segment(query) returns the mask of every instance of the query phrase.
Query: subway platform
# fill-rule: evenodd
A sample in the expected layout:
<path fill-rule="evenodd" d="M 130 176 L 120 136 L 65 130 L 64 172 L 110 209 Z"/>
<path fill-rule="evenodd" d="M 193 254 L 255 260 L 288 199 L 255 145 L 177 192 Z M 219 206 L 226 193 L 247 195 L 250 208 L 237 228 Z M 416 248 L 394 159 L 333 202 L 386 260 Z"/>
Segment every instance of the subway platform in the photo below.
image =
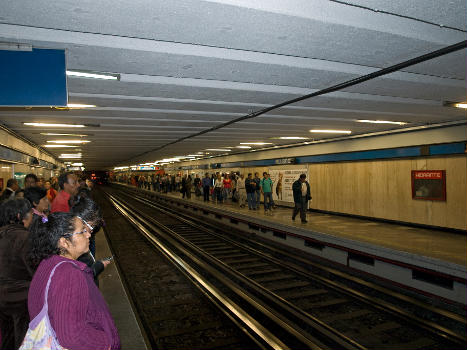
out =
<path fill-rule="evenodd" d="M 148 349 L 138 322 L 120 277 L 115 261 L 114 261 L 106 267 L 99 277 L 99 288 L 105 299 L 109 307 L 112 316 L 115 322 L 120 338 L 122 350 L 126 350 L 139 349 L 144 350 Z M 96 236 L 96 259 L 98 260 L 112 255 L 103 229 Z"/>
<path fill-rule="evenodd" d="M 292 209 L 280 207 L 272 211 L 272 215 L 265 215 L 262 204 L 259 210 L 251 210 L 239 207 L 237 203 L 228 202 L 221 204 L 211 202 L 203 202 L 203 198 L 192 195 L 191 199 L 182 199 L 179 191 L 166 194 L 136 188 L 132 186 L 118 184 L 142 192 L 166 202 L 170 205 L 179 207 L 181 211 L 190 212 L 197 216 L 204 215 L 221 224 L 231 226 L 245 231 L 252 232 L 266 239 L 307 252 L 313 255 L 376 277 L 399 287 L 467 305 L 467 235 L 437 230 L 336 215 L 308 212 L 308 223 L 302 224 L 298 216 L 294 222 L 291 218 Z"/>

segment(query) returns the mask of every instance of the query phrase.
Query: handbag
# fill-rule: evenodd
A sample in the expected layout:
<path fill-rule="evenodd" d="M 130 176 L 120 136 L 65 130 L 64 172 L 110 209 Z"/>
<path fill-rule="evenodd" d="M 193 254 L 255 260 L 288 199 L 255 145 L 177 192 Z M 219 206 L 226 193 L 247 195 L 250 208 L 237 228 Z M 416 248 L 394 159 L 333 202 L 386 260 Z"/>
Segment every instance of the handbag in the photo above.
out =
<path fill-rule="evenodd" d="M 19 349 L 20 350 L 66 350 L 66 348 L 62 347 L 59 343 L 54 330 L 50 322 L 48 314 L 48 302 L 47 300 L 49 287 L 53 276 L 57 267 L 63 263 L 71 263 L 77 265 L 72 262 L 66 261 L 62 261 L 55 266 L 51 272 L 47 283 L 44 295 L 44 304 L 41 310 L 30 323 L 25 337 Z"/>

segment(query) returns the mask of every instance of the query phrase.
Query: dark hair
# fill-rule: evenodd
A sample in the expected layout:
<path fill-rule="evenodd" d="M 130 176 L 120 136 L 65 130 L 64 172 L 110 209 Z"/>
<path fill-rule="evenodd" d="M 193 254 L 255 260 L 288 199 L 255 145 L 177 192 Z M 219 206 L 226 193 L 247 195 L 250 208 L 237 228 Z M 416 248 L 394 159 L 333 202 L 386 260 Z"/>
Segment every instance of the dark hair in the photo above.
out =
<path fill-rule="evenodd" d="M 102 224 L 102 215 L 99 207 L 96 202 L 91 199 L 87 197 L 81 197 L 79 201 L 71 208 L 71 212 L 76 216 L 78 216 L 90 224 L 90 222 L 94 223 L 93 228 L 93 233 L 96 233 L 100 228 Z"/>
<path fill-rule="evenodd" d="M 61 237 L 68 237 L 74 230 L 73 220 L 75 216 L 74 214 L 62 212 L 56 212 L 49 215 L 48 219 L 45 223 L 40 220 L 34 222 L 30 229 L 30 246 L 31 248 L 28 259 L 33 267 L 37 267 L 41 261 L 53 255 L 58 255 L 62 252 L 58 246 L 58 242 Z"/>
<path fill-rule="evenodd" d="M 263 176 L 268 174 L 267 173 L 267 172 L 263 172 Z"/>
<path fill-rule="evenodd" d="M 39 187 L 30 187 L 25 190 L 24 195 L 24 196 L 31 204 L 34 207 L 39 203 L 42 198 L 46 197 L 47 193 L 48 192 L 44 189 Z"/>
<path fill-rule="evenodd" d="M 8 179 L 7 183 L 7 187 L 9 187 L 13 186 L 13 185 L 18 183 L 19 182 L 15 179 L 13 178 L 9 178 L 11 179 Z"/>
<path fill-rule="evenodd" d="M 306 174 L 301 174 L 300 177 L 300 179 L 302 179 L 306 178 Z"/>
<path fill-rule="evenodd" d="M 10 199 L 5 201 L 1 203 L 0 208 L 0 226 L 4 226 L 10 224 L 22 224 L 22 222 L 25 217 L 30 210 L 31 206 L 30 202 L 26 199 L 22 198 L 16 198 Z"/>
<path fill-rule="evenodd" d="M 26 175 L 24 180 L 26 181 L 29 178 L 35 179 L 34 180 L 36 183 L 38 180 L 37 176 L 35 174 L 31 173 Z"/>
<path fill-rule="evenodd" d="M 253 173 L 248 173 L 248 175 L 247 176 L 253 175 L 251 174 Z"/>
<path fill-rule="evenodd" d="M 68 179 L 68 175 L 72 175 L 74 173 L 70 172 L 63 172 L 58 178 L 58 183 L 61 190 L 65 189 L 64 188 L 64 184 L 67 183 Z"/>

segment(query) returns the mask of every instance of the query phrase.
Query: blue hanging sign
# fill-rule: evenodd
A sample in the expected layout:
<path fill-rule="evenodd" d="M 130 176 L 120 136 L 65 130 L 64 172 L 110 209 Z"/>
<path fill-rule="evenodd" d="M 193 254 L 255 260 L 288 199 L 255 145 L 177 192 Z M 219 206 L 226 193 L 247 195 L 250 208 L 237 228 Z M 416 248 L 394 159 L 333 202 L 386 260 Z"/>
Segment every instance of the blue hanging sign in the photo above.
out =
<path fill-rule="evenodd" d="M 14 51 L 0 50 L 0 106 L 22 107 L 35 106 L 67 106 L 68 99 L 66 77 L 65 51 L 52 49 L 32 49 L 32 51 Z"/>

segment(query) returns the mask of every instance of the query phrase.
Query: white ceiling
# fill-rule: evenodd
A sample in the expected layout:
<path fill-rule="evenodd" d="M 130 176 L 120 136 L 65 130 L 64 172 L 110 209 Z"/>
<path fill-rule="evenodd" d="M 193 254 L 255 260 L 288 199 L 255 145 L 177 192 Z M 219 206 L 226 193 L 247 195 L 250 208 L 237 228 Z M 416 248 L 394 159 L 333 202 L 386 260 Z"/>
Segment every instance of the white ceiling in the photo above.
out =
<path fill-rule="evenodd" d="M 394 129 L 401 126 L 356 123 L 356 119 L 372 119 L 410 122 L 409 126 L 437 123 L 467 119 L 465 110 L 443 107 L 443 101 L 466 101 L 466 50 L 456 52 L 341 91 L 299 102 L 244 121 L 173 144 L 157 151 L 150 151 L 172 142 L 277 103 L 322 89 L 467 39 L 467 2 L 463 0 L 396 0 L 392 1 L 372 0 L 327 1 L 323 0 L 234 0 L 196 1 L 113 0 L 89 1 L 14 0 L 2 4 L 0 15 L 0 41 L 30 43 L 35 47 L 67 49 L 67 69 L 117 73 L 122 76 L 120 82 L 68 77 L 69 102 L 95 104 L 98 108 L 66 111 L 0 111 L 0 118 L 5 125 L 41 146 L 51 139 L 39 132 L 74 132 L 66 129 L 41 130 L 21 124 L 26 121 L 87 123 L 101 125 L 80 130 L 92 142 L 82 147 L 83 161 L 88 169 L 102 169 L 189 154 L 211 148 L 235 146 L 242 142 L 266 141 L 281 144 L 287 142 L 269 139 L 278 136 L 310 136 L 309 128 L 348 129 L 355 134 Z M 315 139 L 333 136 L 329 135 L 312 135 Z M 52 151 L 55 156 L 65 151 Z"/>

